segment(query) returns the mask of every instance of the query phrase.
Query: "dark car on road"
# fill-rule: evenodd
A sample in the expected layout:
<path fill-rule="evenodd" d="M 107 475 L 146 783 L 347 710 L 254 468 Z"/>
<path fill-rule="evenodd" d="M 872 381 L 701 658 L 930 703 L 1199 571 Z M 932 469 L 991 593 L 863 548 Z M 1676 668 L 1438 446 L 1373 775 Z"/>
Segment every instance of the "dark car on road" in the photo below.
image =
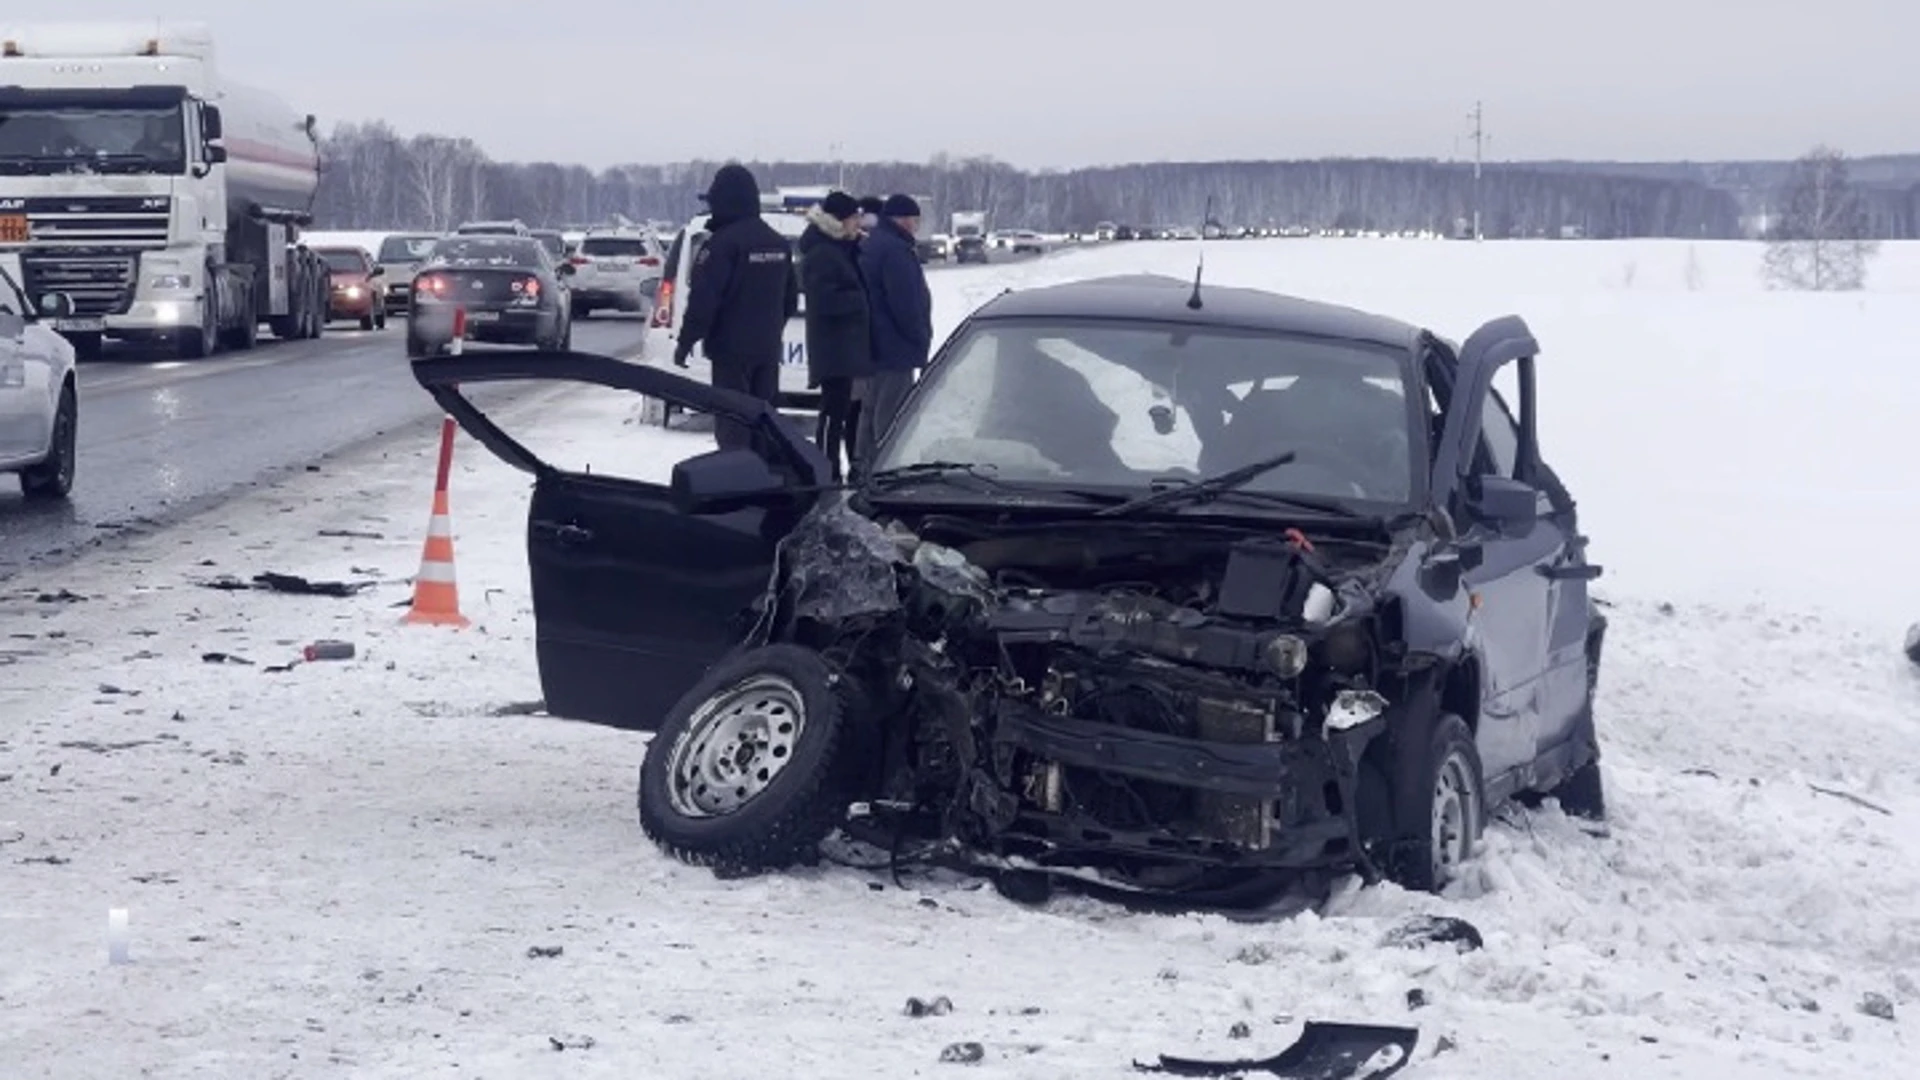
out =
<path fill-rule="evenodd" d="M 571 265 L 554 263 L 538 240 L 523 236 L 473 234 L 448 236 L 436 242 L 409 287 L 411 308 L 407 330 L 407 356 L 416 358 L 438 354 L 454 339 L 457 311 L 464 311 L 465 339 L 490 343 L 524 344 L 555 352 L 571 348 L 572 314 L 565 280 L 574 273 Z"/>
<path fill-rule="evenodd" d="M 362 330 L 384 329 L 387 317 L 386 296 L 381 279 L 384 271 L 367 251 L 361 248 L 340 246 L 313 248 L 327 263 L 329 275 L 329 320 L 351 319 L 358 322 Z"/>
<path fill-rule="evenodd" d="M 1606 623 L 1588 590 L 1594 576 L 1571 497 L 1543 459 L 1537 434 L 1535 337 L 1517 316 L 1490 321 L 1460 345 L 1402 321 L 1293 298 L 1143 275 L 1005 293 L 973 313 L 941 348 L 881 443 L 870 473 L 849 490 L 827 485 L 828 464 L 794 423 L 759 401 L 604 357 L 471 357 L 413 366 L 417 378 L 480 442 L 534 477 L 528 537 L 538 659 L 549 714 L 653 732 L 640 772 L 639 822 L 659 845 L 687 861 L 752 871 L 809 862 L 834 829 L 906 858 L 987 870 L 1013 895 L 1035 895 L 1064 877 L 1195 904 L 1238 904 L 1350 870 L 1428 890 L 1454 879 L 1494 805 L 1551 795 L 1571 814 L 1604 814 L 1593 702 Z M 751 424 L 751 447 L 705 452 L 675 464 L 668 484 L 561 470 L 535 457 L 460 396 L 473 383 L 553 377 L 618 388 Z M 1513 403 L 1493 389 L 1500 372 L 1516 377 Z"/>

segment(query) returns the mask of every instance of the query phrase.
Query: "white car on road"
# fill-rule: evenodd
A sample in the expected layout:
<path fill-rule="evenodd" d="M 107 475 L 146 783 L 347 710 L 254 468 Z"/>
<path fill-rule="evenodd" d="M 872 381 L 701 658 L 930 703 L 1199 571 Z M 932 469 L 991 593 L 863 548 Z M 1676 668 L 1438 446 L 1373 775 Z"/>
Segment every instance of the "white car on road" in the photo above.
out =
<path fill-rule="evenodd" d="M 647 363 L 669 367 L 685 317 L 692 267 L 699 251 L 709 237 L 705 214 L 684 226 L 669 248 L 644 351 Z M 803 295 L 801 299 L 801 314 L 789 319 L 783 335 L 783 350 L 779 372 L 780 406 L 812 410 L 818 408 L 819 391 L 808 389 Z M 811 196 L 763 195 L 762 218 L 794 246 L 795 273 L 799 272 L 797 242 L 807 227 L 806 209 L 819 200 Z M 698 343 L 690 353 L 687 377 L 711 383 L 711 367 Z M 655 412 L 653 418 L 666 422 L 665 412 Z"/>
<path fill-rule="evenodd" d="M 74 347 L 50 326 L 52 320 L 72 315 L 72 299 L 64 294 L 50 294 L 42 298 L 44 316 L 29 306 L 15 274 L 0 264 L 0 472 L 18 472 L 23 492 L 30 498 L 64 499 L 71 491 L 75 472 L 78 417 L 78 391 Z"/>
<path fill-rule="evenodd" d="M 663 255 L 653 235 L 635 229 L 607 229 L 587 231 L 567 261 L 574 265 L 575 273 L 569 284 L 574 316 L 585 317 L 595 310 L 609 308 L 624 312 L 643 312 L 650 306 L 662 276 Z"/>

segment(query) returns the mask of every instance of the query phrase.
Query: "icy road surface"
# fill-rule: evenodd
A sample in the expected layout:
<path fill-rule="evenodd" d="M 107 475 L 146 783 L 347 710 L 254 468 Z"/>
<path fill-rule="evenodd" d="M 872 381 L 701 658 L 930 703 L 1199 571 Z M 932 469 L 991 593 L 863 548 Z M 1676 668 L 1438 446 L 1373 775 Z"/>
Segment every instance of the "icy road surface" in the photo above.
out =
<path fill-rule="evenodd" d="M 79 459 L 74 495 L 66 504 L 36 505 L 23 501 L 13 477 L 0 474 L 0 580 L 32 560 L 61 556 L 130 528 L 154 528 L 251 485 L 320 463 L 325 456 L 376 436 L 434 419 L 438 412 L 408 372 L 404 343 L 405 319 L 393 318 L 384 331 L 360 331 L 351 323 L 337 322 L 317 341 L 281 342 L 263 334 L 259 348 L 192 361 L 168 360 L 149 350 L 114 347 L 99 361 L 82 363 Z M 622 355 L 638 350 L 645 329 L 639 319 L 600 317 L 577 322 L 576 347 Z M 490 402 L 511 400 L 516 390 L 480 387 L 475 399 Z"/>
<path fill-rule="evenodd" d="M 1223 244 L 1208 259 L 1217 278 L 1315 291 L 1434 319 L 1461 337 L 1483 316 L 1520 309 L 1543 335 L 1547 451 L 1582 501 L 1613 619 L 1599 708 L 1614 822 L 1599 836 L 1549 810 L 1496 823 L 1471 876 L 1448 897 L 1344 889 L 1324 912 L 1253 925 L 1215 916 L 1141 916 L 1080 899 L 1024 910 L 969 882 L 910 875 L 904 885 L 845 868 L 732 882 L 665 860 L 638 833 L 632 787 L 645 737 L 518 714 L 537 695 L 522 543 L 526 481 L 463 439 L 452 490 L 465 633 L 394 626 L 426 521 L 431 444 L 371 448 L 162 534 L 0 587 L 0 1071 L 10 1076 L 906 1077 L 947 1075 L 946 1045 L 982 1043 L 979 1077 L 1117 1076 L 1157 1053 L 1232 1058 L 1273 1054 L 1310 1018 L 1418 1025 L 1422 1037 L 1407 1079 L 1898 1077 L 1920 1058 L 1920 673 L 1899 656 L 1899 630 L 1919 606 L 1910 554 L 1872 558 L 1871 529 L 1920 526 L 1920 503 L 1886 433 L 1919 414 L 1888 372 L 1920 328 L 1913 295 L 1920 253 L 1891 244 L 1881 292 L 1846 298 L 1769 296 L 1746 284 L 1757 249 L 1701 246 L 1705 288 L 1682 285 L 1686 245 Z M 629 403 L 578 393 L 529 398 L 501 420 L 559 463 L 659 477 L 708 438 L 638 427 Z M 216 591 L 195 582 L 268 570 L 381 582 L 352 600 Z M 1179 245 L 1141 245 L 1031 263 L 1021 277 L 1180 268 Z M 1426 912 L 1464 917 L 1485 935 L 1480 951 L 1384 946 L 1389 931 Z M 998 269 L 940 276 L 944 325 L 1010 278 Z M 1739 456 L 1778 437 L 1750 425 L 1800 400 L 1806 436 L 1763 467 Z M 355 641 L 357 659 L 268 672 L 321 636 Z M 107 963 L 107 912 L 129 910 L 131 964 Z M 1768 484 L 1820 516 L 1763 512 Z M 908 996 L 953 1000 L 945 1016 L 903 1016 Z"/>

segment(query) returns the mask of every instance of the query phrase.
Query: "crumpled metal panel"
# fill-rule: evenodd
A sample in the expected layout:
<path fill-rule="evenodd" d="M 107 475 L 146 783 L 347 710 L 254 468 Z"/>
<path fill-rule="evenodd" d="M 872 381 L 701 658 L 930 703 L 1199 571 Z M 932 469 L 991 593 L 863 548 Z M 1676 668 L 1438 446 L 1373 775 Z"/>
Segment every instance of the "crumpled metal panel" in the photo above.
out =
<path fill-rule="evenodd" d="M 908 564 L 897 538 L 873 520 L 853 511 L 845 502 L 835 502 L 810 513 L 782 543 L 782 556 L 786 571 L 786 591 L 795 616 L 829 622 L 896 611 L 902 606 L 896 569 Z"/>
<path fill-rule="evenodd" d="M 958 551 L 940 544 L 921 542 L 913 551 L 912 564 L 919 578 L 934 589 L 957 596 L 968 597 L 984 602 L 992 595 L 992 583 L 984 571 L 969 561 Z"/>

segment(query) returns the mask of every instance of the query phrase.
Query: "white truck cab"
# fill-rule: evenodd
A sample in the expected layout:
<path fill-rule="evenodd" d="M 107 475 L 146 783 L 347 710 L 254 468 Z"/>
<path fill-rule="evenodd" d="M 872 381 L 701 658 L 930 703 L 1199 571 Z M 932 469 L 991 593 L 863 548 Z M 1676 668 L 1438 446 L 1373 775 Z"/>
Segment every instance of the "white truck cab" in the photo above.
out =
<path fill-rule="evenodd" d="M 710 235 L 705 229 L 707 215 L 701 215 L 679 230 L 668 251 L 643 352 L 644 362 L 670 368 L 689 298 L 692 265 Z M 801 298 L 801 313 L 788 320 L 784 333 L 779 384 L 782 407 L 803 410 L 818 409 L 819 392 L 807 388 L 806 336 L 803 317 L 805 300 Z M 794 246 L 795 273 L 799 272 L 797 242 L 807 226 L 806 211 L 824 198 L 827 188 L 783 189 L 762 196 L 762 218 Z M 686 376 L 711 383 L 711 367 L 698 343 L 690 354 Z M 663 411 L 654 415 L 664 423 L 667 418 Z"/>
<path fill-rule="evenodd" d="M 103 22 L 13 27 L 0 32 L 0 254 L 17 259 L 18 284 L 36 306 L 46 295 L 65 294 L 72 312 L 55 322 L 83 354 L 98 350 L 103 337 L 170 342 L 184 358 L 253 345 L 263 321 L 281 338 L 318 337 L 326 321 L 327 275 L 324 261 L 298 243 L 298 229 L 307 223 L 318 181 L 317 123 L 270 94 L 236 84 L 218 75 L 211 33 L 203 23 Z"/>

